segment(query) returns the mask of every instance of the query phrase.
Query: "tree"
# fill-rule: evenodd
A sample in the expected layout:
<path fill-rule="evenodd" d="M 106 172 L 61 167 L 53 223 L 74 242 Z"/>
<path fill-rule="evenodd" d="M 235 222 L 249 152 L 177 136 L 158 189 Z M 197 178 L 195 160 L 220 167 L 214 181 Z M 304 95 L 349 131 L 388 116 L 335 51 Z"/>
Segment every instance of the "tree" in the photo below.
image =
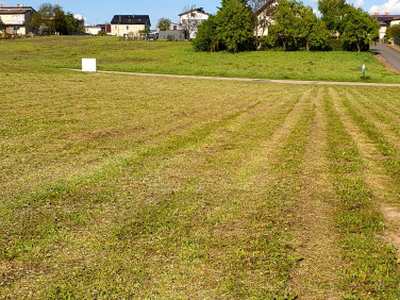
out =
<path fill-rule="evenodd" d="M 300 35 L 301 20 L 299 12 L 299 3 L 293 0 L 280 0 L 279 3 L 275 16 L 274 15 L 275 24 L 271 25 L 269 29 L 269 33 L 277 42 L 281 44 L 283 51 L 286 51 L 289 47 L 297 49 Z"/>
<path fill-rule="evenodd" d="M 394 26 L 390 26 L 387 30 L 386 33 L 388 37 L 393 38 L 400 38 L 400 25 L 392 25 Z"/>
<path fill-rule="evenodd" d="M 2 20 L 0 16 L 0 31 L 3 32 L 5 31 L 7 27 Z"/>
<path fill-rule="evenodd" d="M 169 30 L 169 29 L 171 25 L 171 20 L 170 20 L 166 18 L 160 18 L 158 21 L 157 25 L 157 28 L 161 29 L 160 30 L 160 31 L 164 31 Z"/>
<path fill-rule="evenodd" d="M 208 19 L 203 22 L 199 25 L 197 34 L 195 39 L 192 41 L 195 51 L 203 51 L 212 52 L 219 51 L 220 47 L 220 39 L 216 33 L 217 23 L 215 15 L 210 15 Z"/>
<path fill-rule="evenodd" d="M 353 50 L 355 45 L 358 52 L 360 52 L 363 50 L 369 50 L 369 44 L 373 41 L 379 40 L 379 26 L 375 19 L 371 17 L 365 12 L 360 9 L 357 9 L 349 5 L 346 11 L 343 22 L 343 34 L 341 35 L 341 39 L 345 45 L 348 50 Z"/>
<path fill-rule="evenodd" d="M 301 42 L 306 48 L 307 52 L 311 49 L 320 49 L 324 47 L 326 40 L 330 37 L 330 32 L 326 29 L 325 24 L 321 20 L 317 18 L 313 11 L 311 7 L 304 7 L 303 5 L 299 5 L 298 17 L 300 18 L 299 27 L 299 38 Z"/>
<path fill-rule="evenodd" d="M 239 51 L 248 50 L 252 44 L 253 40 L 254 26 L 253 28 L 251 10 L 243 2 L 245 1 L 233 0 L 226 0 L 222 2 L 222 6 L 217 13 L 216 17 L 217 21 L 216 33 L 219 38 L 222 45 L 229 51 L 235 53 Z"/>
<path fill-rule="evenodd" d="M 326 25 L 326 26 L 330 31 L 339 33 L 338 38 L 342 34 L 344 29 L 344 25 L 343 20 L 349 5 L 346 0 L 318 0 L 318 9 L 322 14 L 322 20 Z"/>
<path fill-rule="evenodd" d="M 38 11 L 33 16 L 30 25 L 36 29 L 45 27 L 50 34 L 53 34 L 57 32 L 61 34 L 69 34 L 79 32 L 83 32 L 81 20 L 75 18 L 72 13 L 65 13 L 62 7 L 58 5 L 53 5 L 49 3 L 41 5 Z"/>

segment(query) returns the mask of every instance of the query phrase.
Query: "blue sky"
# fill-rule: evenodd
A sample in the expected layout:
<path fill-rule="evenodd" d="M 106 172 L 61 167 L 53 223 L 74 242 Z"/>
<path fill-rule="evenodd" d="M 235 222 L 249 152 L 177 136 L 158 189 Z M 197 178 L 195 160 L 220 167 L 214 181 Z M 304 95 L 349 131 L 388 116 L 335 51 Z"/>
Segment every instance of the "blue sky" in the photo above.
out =
<path fill-rule="evenodd" d="M 56 1 L 38 0 L 27 1 L 19 0 L 15 1 L 9 0 L 0 0 L 0 3 L 4 6 L 15 6 L 19 4 L 26 6 L 31 6 L 37 10 L 42 3 L 58 4 L 63 7 L 65 11 L 69 11 L 75 14 L 83 16 L 87 24 L 95 24 L 99 23 L 110 22 L 112 18 L 115 14 L 144 14 L 149 15 L 152 23 L 152 28 L 155 28 L 158 18 L 165 17 L 171 19 L 171 21 L 178 21 L 178 14 L 182 13 L 185 6 L 190 6 L 195 5 L 198 7 L 204 7 L 204 10 L 209 13 L 215 13 L 220 4 L 220 0 L 171 0 L 167 1 L 157 0 L 118 0 L 114 1 L 98 0 L 60 0 Z M 382 14 L 388 12 L 391 14 L 400 14 L 400 0 L 350 0 L 351 3 L 371 13 L 378 12 Z M 303 0 L 304 5 L 309 5 L 316 9 L 318 0 Z"/>

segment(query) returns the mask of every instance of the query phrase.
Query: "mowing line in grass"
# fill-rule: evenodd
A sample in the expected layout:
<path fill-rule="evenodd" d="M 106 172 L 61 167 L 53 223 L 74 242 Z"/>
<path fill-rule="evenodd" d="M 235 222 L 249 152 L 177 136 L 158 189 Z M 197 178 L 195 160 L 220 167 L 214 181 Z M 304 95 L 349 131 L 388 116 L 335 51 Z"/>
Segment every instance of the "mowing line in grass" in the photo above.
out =
<path fill-rule="evenodd" d="M 363 164 L 357 146 L 342 121 L 340 115 L 334 106 L 336 102 L 342 100 L 332 87 L 330 93 L 332 99 L 325 99 L 325 110 L 328 117 L 328 124 L 330 129 L 328 133 L 329 158 L 331 162 L 330 168 L 337 197 L 337 209 L 335 217 L 335 221 L 340 233 L 339 243 L 343 250 L 342 254 L 345 263 L 344 278 L 345 297 L 372 297 L 384 299 L 394 299 L 399 296 L 399 271 L 397 267 L 395 252 L 393 248 L 386 245 L 376 236 L 383 230 L 383 218 L 377 204 L 371 196 L 371 192 L 363 176 Z"/>
<path fill-rule="evenodd" d="M 60 284 L 58 291 L 61 289 L 63 291 L 68 294 L 68 286 L 69 286 L 66 282 L 68 281 L 61 281 Z M 125 196 L 122 194 L 111 194 L 107 195 L 109 196 L 105 195 L 105 198 L 100 201 L 104 202 L 107 201 L 107 198 L 112 197 L 112 198 L 117 196 L 120 197 Z M 62 227 L 60 231 L 64 234 L 66 233 L 62 231 L 64 231 Z M 285 115 L 278 115 L 280 114 L 276 115 L 280 118 Z M 53 290 L 53 294 L 54 293 L 58 290 L 56 289 L 57 290 Z M 265 120 L 265 118 L 261 118 L 261 120 Z M 62 218 L 64 217 L 62 216 L 57 216 Z M 61 237 L 61 241 L 63 239 L 62 235 Z M 198 141 L 199 141 L 199 139 L 195 139 Z M 84 215 L 83 218 L 86 218 Z M 50 289 L 49 292 L 51 292 Z M 43 251 L 43 246 L 42 249 Z M 105 181 L 101 181 L 103 182 Z M 103 184 L 105 183 L 101 183 Z M 85 224 L 84 222 L 83 224 Z M 79 224 L 78 225 L 79 227 Z M 65 283 L 62 283 L 63 282 Z"/>
<path fill-rule="evenodd" d="M 239 206 L 242 196 L 236 194 L 237 189 L 233 189 L 224 183 L 224 177 L 216 177 L 217 184 L 214 191 L 207 192 L 209 186 L 215 186 L 214 182 L 205 182 L 201 173 L 190 181 L 190 185 L 201 187 L 187 192 L 185 180 L 171 194 L 162 196 L 162 198 L 154 202 L 138 203 L 139 209 L 131 207 L 131 218 L 134 217 L 134 223 L 127 218 L 122 218 L 123 222 L 116 223 L 117 228 L 111 229 L 110 235 L 114 237 L 105 241 L 107 253 L 106 257 L 112 257 L 117 261 L 123 260 L 131 263 L 134 270 L 138 269 L 141 275 L 136 278 L 125 277 L 126 287 L 124 293 L 151 297 L 159 293 L 172 297 L 181 296 L 184 290 L 186 294 L 211 293 L 210 287 L 205 289 L 202 285 L 218 284 L 214 288 L 222 294 L 229 294 L 234 292 L 226 287 L 226 277 L 232 272 L 231 267 L 235 270 L 242 264 L 239 257 L 229 255 L 225 258 L 220 255 L 236 251 L 232 240 L 226 240 L 226 246 L 220 245 L 221 241 L 216 242 L 208 233 L 216 226 L 215 221 L 208 220 L 205 224 L 202 217 L 208 211 L 215 207 L 218 214 L 230 216 L 231 212 L 220 211 L 221 202 L 229 202 L 230 206 L 238 201 Z M 223 131 L 224 135 L 232 139 L 242 135 L 241 130 L 247 130 L 248 143 L 232 143 L 234 149 L 224 147 L 216 153 L 211 152 L 207 156 L 211 156 L 207 164 L 214 170 L 223 169 L 235 167 L 235 162 L 244 154 L 236 155 L 237 147 L 247 149 L 258 140 L 250 137 L 254 135 L 262 136 L 279 124 L 279 120 L 284 118 L 286 114 L 275 114 L 270 113 L 266 116 L 257 116 L 252 122 L 240 121 L 247 126 L 242 125 L 243 129 Z M 217 249 L 222 247 L 222 253 L 214 258 L 210 267 L 202 269 L 200 264 L 209 264 L 206 258 L 210 255 L 204 249 L 204 244 L 210 246 L 213 254 Z M 159 249 L 156 253 L 150 251 L 142 260 L 131 256 L 134 254 L 138 255 L 149 248 L 155 247 Z M 225 155 L 225 152 L 230 152 L 230 162 L 215 164 L 216 160 L 221 162 L 221 154 Z M 156 264 L 161 258 L 165 263 L 158 267 L 157 272 L 152 272 L 151 260 Z M 155 170 L 149 164 L 146 169 L 152 173 L 157 171 L 160 166 L 155 165 Z M 166 168 L 174 168 L 174 162 L 169 159 Z M 219 143 L 221 133 L 215 132 L 217 140 L 212 143 Z M 208 276 L 204 278 L 198 276 L 198 269 Z M 131 246 L 118 240 L 132 240 Z M 179 158 L 176 168 L 181 169 L 182 162 Z M 208 277 L 212 278 L 217 275 L 216 279 L 210 283 Z M 221 193 L 220 188 L 227 191 L 227 195 Z M 97 264 L 109 263 L 101 259 Z M 220 269 L 226 269 L 227 274 L 221 273 Z M 212 266 L 222 259 L 218 267 Z M 142 290 L 137 290 L 136 285 L 142 286 Z M 280 110 L 287 111 L 286 104 Z M 195 261 L 187 260 L 194 255 Z M 183 151 L 179 156 L 184 156 L 187 151 Z M 137 230 L 142 230 L 137 234 L 131 235 Z M 145 241 L 152 241 L 147 247 Z M 173 278 L 177 279 L 173 283 L 169 282 Z M 211 146 L 208 143 L 200 147 Z M 125 212 L 129 215 L 129 206 Z M 143 224 L 137 229 L 137 223 Z M 114 238 L 117 231 L 119 238 Z M 253 293 L 257 293 L 258 289 L 254 289 Z M 132 252 L 132 247 L 138 250 Z M 113 280 L 109 284 L 116 284 Z M 214 154 L 220 157 L 213 158 Z M 161 242 L 164 246 L 158 247 Z M 188 245 L 183 242 L 190 241 Z M 115 253 L 116 246 L 119 250 Z M 236 259 L 240 260 L 234 264 Z M 201 224 L 201 228 L 196 229 Z M 160 175 L 166 172 L 162 171 Z M 199 252 L 204 254 L 195 254 Z"/>
<path fill-rule="evenodd" d="M 302 170 L 300 174 L 302 183 L 294 213 L 293 229 L 295 238 L 296 250 L 303 257 L 297 268 L 293 269 L 291 283 L 301 299 L 337 299 L 341 293 L 341 271 L 343 267 L 340 252 L 337 248 L 336 240 L 338 236 L 333 223 L 333 207 L 331 201 L 334 196 L 334 192 L 331 187 L 327 168 L 328 164 L 325 154 L 326 149 L 327 123 L 326 117 L 323 113 L 323 100 L 327 89 L 319 88 L 317 93 L 310 102 L 316 107 L 316 114 L 306 144 L 306 149 L 302 164 Z"/>

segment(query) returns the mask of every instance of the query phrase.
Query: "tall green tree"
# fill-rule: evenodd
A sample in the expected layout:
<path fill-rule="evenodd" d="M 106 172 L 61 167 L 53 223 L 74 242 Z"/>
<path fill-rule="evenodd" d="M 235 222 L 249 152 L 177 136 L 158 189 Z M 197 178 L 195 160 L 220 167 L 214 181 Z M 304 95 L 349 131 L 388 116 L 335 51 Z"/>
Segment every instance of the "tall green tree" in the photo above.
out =
<path fill-rule="evenodd" d="M 330 32 L 326 28 L 324 22 L 317 18 L 313 11 L 311 7 L 306 7 L 300 4 L 298 6 L 299 27 L 299 34 L 298 38 L 301 40 L 307 51 L 311 49 L 319 49 L 323 48 L 327 40 L 330 36 Z"/>
<path fill-rule="evenodd" d="M 252 46 L 254 29 L 252 22 L 252 16 L 250 8 L 243 2 L 247 1 L 231 0 L 225 0 L 221 2 L 222 6 L 217 13 L 216 18 L 217 25 L 216 28 L 216 33 L 222 43 L 228 51 L 235 53 L 239 51 L 247 50 Z"/>
<path fill-rule="evenodd" d="M 218 26 L 216 18 L 214 15 L 210 15 L 208 19 L 202 22 L 198 27 L 198 31 L 196 37 L 192 42 L 195 51 L 200 51 L 215 52 L 220 50 L 220 39 L 216 32 L 217 26 Z"/>
<path fill-rule="evenodd" d="M 379 26 L 375 19 L 369 16 L 369 14 L 365 12 L 360 9 L 357 9 L 351 6 L 348 6 L 343 22 L 343 32 L 340 38 L 347 48 L 349 50 L 353 50 L 355 45 L 358 52 L 365 50 L 369 50 L 369 44 L 373 41 L 379 40 Z"/>
<path fill-rule="evenodd" d="M 322 15 L 321 19 L 325 22 L 326 26 L 330 31 L 339 33 L 339 37 L 343 33 L 344 27 L 343 20 L 349 5 L 346 0 L 318 0 L 318 9 Z"/>
<path fill-rule="evenodd" d="M 387 36 L 391 38 L 400 38 L 400 25 L 393 25 L 389 27 L 386 32 Z"/>
<path fill-rule="evenodd" d="M 294 0 L 280 0 L 277 10 L 274 17 L 275 23 L 269 27 L 269 33 L 273 39 L 282 46 L 282 50 L 286 51 L 288 47 L 296 48 L 297 50 L 300 35 L 301 19 L 299 14 L 300 12 L 300 4 Z"/>
<path fill-rule="evenodd" d="M 0 30 L 1 32 L 5 31 L 7 27 L 3 21 L 2 20 L 0 16 Z"/>
<path fill-rule="evenodd" d="M 46 27 L 49 33 L 53 34 L 57 32 L 64 35 L 83 31 L 83 28 L 81 28 L 81 20 L 75 19 L 72 13 L 65 13 L 62 7 L 58 5 L 53 5 L 49 3 L 45 3 L 40 6 L 38 11 L 34 15 L 30 24 L 34 28 L 38 29 L 43 26 Z"/>
<path fill-rule="evenodd" d="M 160 31 L 165 31 L 170 29 L 171 24 L 171 20 L 170 20 L 166 18 L 160 18 L 157 23 L 157 29 L 158 27 Z"/>

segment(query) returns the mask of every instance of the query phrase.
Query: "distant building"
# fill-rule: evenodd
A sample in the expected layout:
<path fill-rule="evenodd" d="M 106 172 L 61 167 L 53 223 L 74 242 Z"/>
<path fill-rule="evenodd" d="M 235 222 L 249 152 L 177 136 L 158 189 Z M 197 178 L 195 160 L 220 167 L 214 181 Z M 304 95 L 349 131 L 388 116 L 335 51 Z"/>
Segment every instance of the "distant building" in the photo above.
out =
<path fill-rule="evenodd" d="M 267 36 L 268 32 L 269 26 L 275 23 L 273 18 L 273 14 L 275 9 L 278 4 L 278 0 L 269 0 L 257 10 L 254 15 L 255 15 L 257 22 L 257 26 L 254 35 L 257 37 Z"/>
<path fill-rule="evenodd" d="M 386 31 L 388 27 L 398 24 L 400 24 L 400 15 L 391 15 L 388 13 L 386 13 L 382 15 L 378 13 L 374 13 L 371 17 L 375 18 L 380 26 L 379 37 L 382 42 L 386 37 Z"/>
<path fill-rule="evenodd" d="M 30 25 L 33 15 L 37 12 L 31 7 L 26 7 L 20 4 L 15 7 L 4 7 L 0 3 L 0 17 L 2 21 L 7 27 L 5 31 L 9 34 L 23 36 L 29 35 L 34 33 L 34 28 Z"/>
<path fill-rule="evenodd" d="M 146 29 L 150 30 L 151 24 L 150 19 L 148 15 L 115 15 L 111 22 L 111 35 L 122 36 L 132 35 L 137 37 L 141 35 L 139 32 Z"/>
<path fill-rule="evenodd" d="M 169 30 L 173 31 L 178 30 L 182 30 L 182 25 L 178 23 L 172 22 L 171 23 L 170 28 Z"/>
<path fill-rule="evenodd" d="M 179 15 L 180 23 L 181 27 L 182 25 L 182 30 L 184 30 L 186 35 L 186 39 L 192 39 L 196 37 L 197 32 L 197 28 L 201 23 L 209 18 L 209 14 L 204 11 L 202 7 L 198 8 L 192 7 L 190 10 Z"/>
<path fill-rule="evenodd" d="M 99 26 L 85 26 L 85 33 L 89 35 L 98 35 L 98 33 L 103 29 Z"/>

